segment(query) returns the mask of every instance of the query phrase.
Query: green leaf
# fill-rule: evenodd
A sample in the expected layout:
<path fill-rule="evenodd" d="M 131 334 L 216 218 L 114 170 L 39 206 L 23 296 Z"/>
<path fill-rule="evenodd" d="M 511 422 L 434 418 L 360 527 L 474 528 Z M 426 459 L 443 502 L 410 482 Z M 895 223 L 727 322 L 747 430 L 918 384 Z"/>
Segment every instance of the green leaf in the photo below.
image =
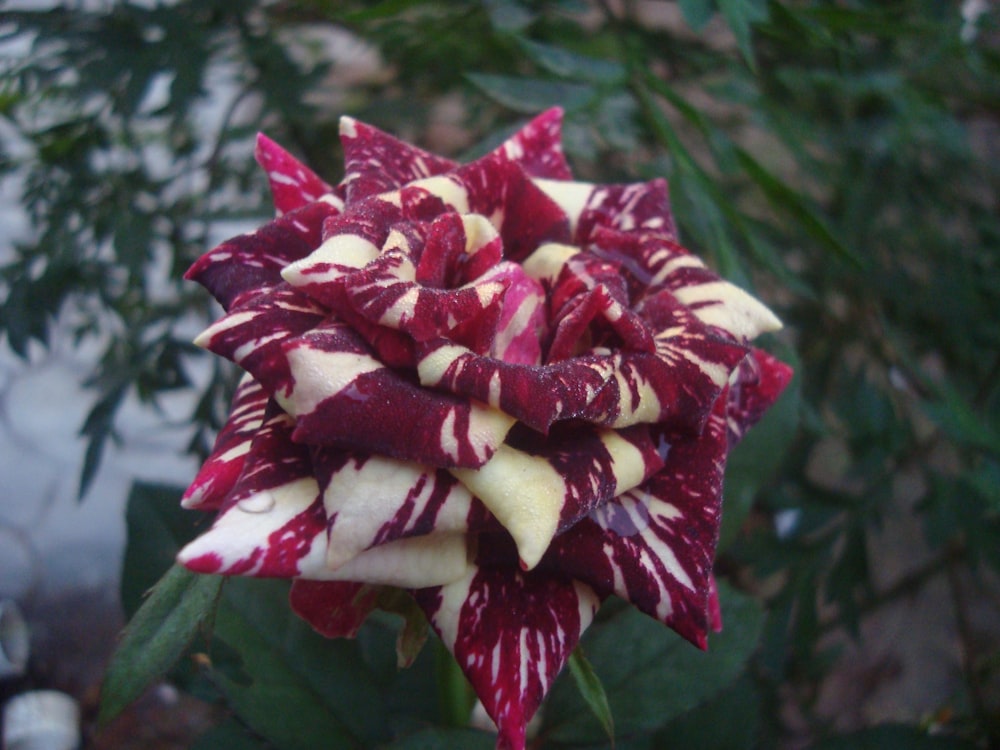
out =
<path fill-rule="evenodd" d="M 989 452 L 994 456 L 1000 457 L 1000 430 L 988 421 L 988 415 L 975 408 L 953 387 L 945 382 L 934 385 L 939 400 L 925 403 L 924 410 L 941 428 L 944 432 L 957 441 L 974 448 Z"/>
<path fill-rule="evenodd" d="M 720 583 L 724 628 L 720 634 L 711 636 L 708 652 L 700 651 L 658 622 L 630 607 L 594 624 L 583 639 L 583 645 L 606 692 L 617 735 L 630 737 L 655 731 L 673 718 L 693 708 L 731 684 L 741 673 L 756 647 L 763 623 L 763 612 L 756 601 Z M 597 742 L 605 732 L 567 677 L 560 677 L 553 689 L 543 715 L 545 736 L 555 742 L 584 744 Z"/>
<path fill-rule="evenodd" d="M 686 22 L 695 31 L 701 31 L 711 19 L 715 13 L 715 4 L 713 0 L 679 0 L 680 7 Z"/>
<path fill-rule="evenodd" d="M 185 651 L 211 612 L 222 585 L 222 577 L 197 575 L 175 565 L 153 589 L 126 628 L 121 642 L 113 657 L 102 686 L 99 724 L 106 724 L 143 693 L 145 689 L 164 676 Z"/>
<path fill-rule="evenodd" d="M 517 32 L 522 31 L 530 25 L 535 19 L 535 14 L 521 3 L 514 0 L 483 0 L 488 11 L 491 23 L 497 30 L 508 32 Z"/>
<path fill-rule="evenodd" d="M 752 43 L 752 23 L 765 17 L 767 13 L 756 0 L 717 0 L 720 9 L 736 39 L 737 43 L 744 58 L 750 68 L 755 70 L 756 66 Z"/>
<path fill-rule="evenodd" d="M 231 718 L 199 737 L 190 748 L 190 750 L 269 750 L 269 746 L 262 740 L 256 737 L 245 727 L 235 719 Z"/>
<path fill-rule="evenodd" d="M 609 739 L 614 743 L 614 720 L 608 700 L 602 684 L 584 654 L 582 647 L 578 646 L 571 655 L 568 662 L 569 669 L 577 688 L 586 703 L 601 724 Z"/>
<path fill-rule="evenodd" d="M 365 660 L 357 641 L 324 639 L 293 613 L 287 603 L 288 581 L 233 579 L 227 586 L 215 616 L 212 678 L 233 711 L 251 729 L 281 750 L 303 750 L 368 747 L 388 739 L 389 730 L 379 681 Z M 240 661 L 234 665 L 216 664 L 216 648 L 221 641 Z"/>
<path fill-rule="evenodd" d="M 126 510 L 127 539 L 122 568 L 121 599 L 126 615 L 131 617 L 141 605 L 144 595 L 171 567 L 179 549 L 210 523 L 211 515 L 183 509 L 180 505 L 182 488 L 143 482 L 134 482 L 130 490 Z"/>
<path fill-rule="evenodd" d="M 677 717 L 655 735 L 651 747 L 697 748 L 701 750 L 751 750 L 763 746 L 759 735 L 761 719 L 764 709 L 762 698 L 751 677 L 746 675 L 717 696 L 687 713 Z"/>
<path fill-rule="evenodd" d="M 487 74 L 469 73 L 465 77 L 491 98 L 514 111 L 526 114 L 534 114 L 556 105 L 560 105 L 569 112 L 580 109 L 592 101 L 597 92 L 591 85 L 537 78 L 525 78 Z"/>
<path fill-rule="evenodd" d="M 518 43 L 527 56 L 550 73 L 561 78 L 611 86 L 623 84 L 628 76 L 625 66 L 615 62 L 579 54 L 561 47 L 540 43 L 518 37 Z"/>
<path fill-rule="evenodd" d="M 802 197 L 792 188 L 766 170 L 761 164 L 742 148 L 737 148 L 736 152 L 739 162 L 748 176 L 756 182 L 772 206 L 795 219 L 805 231 L 825 248 L 859 268 L 863 267 L 860 258 L 837 239 L 823 221 L 811 211 Z"/>

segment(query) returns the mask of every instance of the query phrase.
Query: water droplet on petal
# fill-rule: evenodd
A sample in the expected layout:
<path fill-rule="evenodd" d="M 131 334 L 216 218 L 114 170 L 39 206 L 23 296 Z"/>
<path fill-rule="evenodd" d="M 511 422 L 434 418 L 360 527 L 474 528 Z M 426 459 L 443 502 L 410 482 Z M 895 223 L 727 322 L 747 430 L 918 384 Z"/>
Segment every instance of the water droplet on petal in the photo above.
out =
<path fill-rule="evenodd" d="M 244 512 L 256 514 L 263 513 L 267 513 L 274 509 L 276 502 L 275 498 L 270 492 L 264 491 L 252 495 L 238 502 L 237 507 Z"/>

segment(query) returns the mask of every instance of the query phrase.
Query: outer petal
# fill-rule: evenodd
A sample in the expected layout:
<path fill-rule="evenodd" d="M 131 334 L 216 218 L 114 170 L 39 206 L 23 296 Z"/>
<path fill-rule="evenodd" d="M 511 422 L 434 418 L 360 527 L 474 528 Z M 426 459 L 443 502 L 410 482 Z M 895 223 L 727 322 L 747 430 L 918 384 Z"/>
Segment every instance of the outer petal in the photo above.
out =
<path fill-rule="evenodd" d="M 326 559 L 326 517 L 306 447 L 292 443 L 290 436 L 295 423 L 271 401 L 263 423 L 254 440 L 241 477 L 211 529 L 185 547 L 177 557 L 181 563 L 198 572 L 260 576 L 294 577 Z"/>
<path fill-rule="evenodd" d="M 438 589 L 428 589 L 416 592 L 418 602 L 470 681 L 499 730 L 497 749 L 522 750 L 525 746 L 525 727 L 592 619 L 599 602 L 594 592 L 587 586 L 560 576 L 537 572 L 525 573 L 497 568 L 473 568 L 465 578 Z"/>
<path fill-rule="evenodd" d="M 563 152 L 561 138 L 563 112 L 561 108 L 556 107 L 545 111 L 533 119 L 497 148 L 495 152 L 520 165 L 530 177 L 555 180 L 572 180 L 572 174 Z"/>
<path fill-rule="evenodd" d="M 228 419 L 218 435 L 211 453 L 203 464 L 194 480 L 182 497 L 182 505 L 187 508 L 210 510 L 218 509 L 233 488 L 241 473 L 254 436 L 261 425 L 269 397 L 266 391 L 250 375 L 245 375 L 234 394 Z"/>
<path fill-rule="evenodd" d="M 728 445 L 724 418 L 725 402 L 722 398 L 701 436 L 693 440 L 674 435 L 663 469 L 638 488 L 595 510 L 591 515 L 555 539 L 540 567 L 555 570 L 589 583 L 602 595 L 617 594 L 648 614 L 670 626 L 698 646 L 705 649 L 712 565 L 720 518 L 723 470 Z"/>
<path fill-rule="evenodd" d="M 438 533 L 465 533 L 471 524 L 485 522 L 486 511 L 458 481 L 445 471 L 381 456 L 320 450 L 314 453 L 313 460 L 323 493 L 324 504 L 330 521 L 327 563 L 334 570 L 368 548 L 403 538 Z"/>
<path fill-rule="evenodd" d="M 676 238 L 676 230 L 670 209 L 666 181 L 658 179 L 645 183 L 627 184 L 595 185 L 590 183 L 543 179 L 536 179 L 535 184 L 539 187 L 564 210 L 569 220 L 574 244 L 585 244 L 595 231 L 604 228 L 625 232 L 654 232 L 672 239 Z"/>
<path fill-rule="evenodd" d="M 339 197 L 333 195 L 333 188 L 320 178 L 310 169 L 273 141 L 262 134 L 258 134 L 254 157 L 267 174 L 275 207 L 280 215 L 299 208 L 307 204 L 324 199 L 335 208 L 342 209 L 343 203 Z"/>
<path fill-rule="evenodd" d="M 244 298 L 233 310 L 210 326 L 196 338 L 195 343 L 238 364 L 250 373 L 271 395 L 287 391 L 292 385 L 292 378 L 282 346 L 284 342 L 310 330 L 326 317 L 326 311 L 300 292 L 284 284 L 252 297 Z"/>
<path fill-rule="evenodd" d="M 374 127 L 345 116 L 340 119 L 340 136 L 345 158 L 345 175 L 339 187 L 349 202 L 355 202 L 370 196 L 397 189 L 412 181 L 450 171 L 457 167 L 456 163 L 406 143 Z"/>
<path fill-rule="evenodd" d="M 337 212 L 329 203 L 318 202 L 307 205 L 271 222 L 255 232 L 235 237 L 203 255 L 185 274 L 185 278 L 199 282 L 228 310 L 245 296 L 256 294 L 281 282 L 281 270 L 290 263 L 306 256 L 320 245 L 322 222 Z"/>
<path fill-rule="evenodd" d="M 741 364 L 737 371 L 735 382 L 730 390 L 727 414 L 727 421 L 731 446 L 736 444 L 778 398 L 791 380 L 793 373 L 792 368 L 760 349 L 754 349 Z"/>
<path fill-rule="evenodd" d="M 376 607 L 380 589 L 369 584 L 343 581 L 321 581 L 297 579 L 292 584 L 289 600 L 293 611 L 308 622 L 318 632 L 328 638 L 354 638 L 367 617 Z"/>

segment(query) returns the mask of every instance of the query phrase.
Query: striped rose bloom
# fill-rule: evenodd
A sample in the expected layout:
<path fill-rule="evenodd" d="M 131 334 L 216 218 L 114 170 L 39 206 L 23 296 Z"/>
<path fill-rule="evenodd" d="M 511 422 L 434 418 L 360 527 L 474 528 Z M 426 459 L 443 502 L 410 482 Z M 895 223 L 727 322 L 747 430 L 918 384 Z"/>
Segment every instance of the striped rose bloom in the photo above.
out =
<path fill-rule="evenodd" d="M 560 146 L 561 111 L 550 109 L 483 158 L 463 165 L 438 157 L 347 117 L 340 122 L 346 175 L 333 187 L 266 137 L 258 138 L 257 159 L 269 177 L 278 217 L 253 233 L 234 238 L 205 254 L 187 273 L 218 300 L 226 312 L 196 342 L 246 371 L 211 455 L 184 496 L 184 506 L 218 512 L 213 527 L 179 553 L 184 566 L 203 573 L 292 578 L 292 608 L 326 636 L 352 636 L 374 608 L 410 595 L 454 655 L 499 729 L 498 748 L 524 748 L 525 727 L 605 597 L 616 594 L 703 648 L 713 620 L 712 565 L 719 527 L 723 470 L 728 451 L 776 398 L 791 377 L 790 369 L 748 342 L 781 324 L 763 304 L 715 274 L 678 242 L 664 182 L 600 185 L 574 181 Z"/>

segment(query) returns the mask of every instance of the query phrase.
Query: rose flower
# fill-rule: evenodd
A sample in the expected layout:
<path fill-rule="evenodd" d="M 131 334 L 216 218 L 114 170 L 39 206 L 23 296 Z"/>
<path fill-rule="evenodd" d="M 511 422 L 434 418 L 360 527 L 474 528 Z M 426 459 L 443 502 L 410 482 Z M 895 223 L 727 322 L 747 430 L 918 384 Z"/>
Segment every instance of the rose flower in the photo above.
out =
<path fill-rule="evenodd" d="M 712 622 L 712 562 L 719 529 L 723 469 L 729 449 L 776 399 L 792 375 L 789 368 L 747 342 L 781 324 L 764 305 L 717 275 L 678 243 L 664 180 L 628 185 L 574 182 L 560 145 L 561 111 L 544 112 L 490 154 L 464 166 L 431 154 L 348 117 L 340 122 L 347 174 L 332 187 L 263 135 L 256 156 L 268 175 L 279 218 L 206 253 L 187 273 L 209 290 L 227 311 L 196 342 L 247 371 L 211 455 L 184 496 L 185 507 L 219 511 L 213 527 L 179 553 L 183 565 L 202 573 L 292 578 L 291 607 L 326 636 L 352 636 L 387 591 L 408 591 L 455 657 L 499 729 L 498 748 L 524 748 L 525 727 L 605 597 L 616 594 L 703 648 Z"/>

